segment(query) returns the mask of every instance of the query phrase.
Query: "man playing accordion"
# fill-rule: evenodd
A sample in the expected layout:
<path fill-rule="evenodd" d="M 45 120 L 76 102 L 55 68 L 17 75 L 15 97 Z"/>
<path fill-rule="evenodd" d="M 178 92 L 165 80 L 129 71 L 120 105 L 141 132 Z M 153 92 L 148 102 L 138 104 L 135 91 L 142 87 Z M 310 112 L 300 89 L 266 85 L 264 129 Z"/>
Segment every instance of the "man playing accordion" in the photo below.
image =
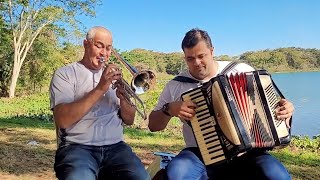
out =
<path fill-rule="evenodd" d="M 168 165 L 166 168 L 168 179 L 180 180 L 191 179 L 231 179 L 235 178 L 240 179 L 292 179 L 284 166 L 276 159 L 269 154 L 264 150 L 253 150 L 233 159 L 228 163 L 221 163 L 214 166 L 205 166 L 191 126 L 189 124 L 190 119 L 195 116 L 195 112 L 196 104 L 190 100 L 182 101 L 180 96 L 185 92 L 198 87 L 200 83 L 186 83 L 175 80 L 171 80 L 167 84 L 160 96 L 158 103 L 149 116 L 149 129 L 152 131 L 160 131 L 166 128 L 168 123 L 172 117 L 179 117 L 183 123 L 183 134 L 186 146 Z M 188 70 L 179 74 L 181 76 L 193 79 L 201 83 L 204 83 L 215 77 L 230 63 L 226 61 L 216 61 L 213 59 L 214 53 L 211 39 L 206 31 L 198 29 L 193 29 L 187 32 L 182 42 L 182 47 L 185 57 L 185 61 L 188 66 Z M 276 110 L 277 119 L 285 120 L 289 129 L 290 120 L 294 110 L 293 104 L 285 99 L 280 99 L 279 106 Z M 252 67 L 244 63 L 240 63 L 230 69 L 229 73 L 245 72 L 254 71 Z"/>

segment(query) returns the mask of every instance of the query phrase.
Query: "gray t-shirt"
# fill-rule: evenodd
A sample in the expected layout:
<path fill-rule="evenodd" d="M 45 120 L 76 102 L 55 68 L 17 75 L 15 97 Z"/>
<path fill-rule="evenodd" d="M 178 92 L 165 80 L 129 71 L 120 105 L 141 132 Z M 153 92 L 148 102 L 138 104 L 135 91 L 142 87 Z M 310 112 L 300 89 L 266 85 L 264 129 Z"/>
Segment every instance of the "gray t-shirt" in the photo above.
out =
<path fill-rule="evenodd" d="M 122 121 L 117 114 L 119 107 L 119 101 L 114 90 L 110 87 L 108 91 L 104 95 L 91 109 L 82 119 L 69 128 L 63 129 L 59 129 L 58 134 L 59 140 L 65 143 L 75 143 L 98 146 L 113 144 L 123 140 L 123 130 Z M 50 106 L 52 110 L 58 104 L 74 102 L 79 99 L 96 87 L 100 79 L 103 70 L 89 70 L 84 65 L 79 62 L 75 62 L 63 67 L 62 67 L 55 72 L 50 85 Z"/>
<path fill-rule="evenodd" d="M 196 83 L 182 83 L 174 80 L 170 80 L 166 85 L 158 100 L 158 104 L 155 106 L 154 111 L 160 110 L 165 103 L 168 103 L 181 100 L 181 94 L 182 94 L 187 91 L 198 87 L 200 85 Z M 197 144 L 191 128 L 184 119 L 180 119 L 183 123 L 183 134 L 186 147 L 197 147 Z M 244 63 L 238 63 L 229 73 L 254 71 L 252 70 L 255 70 L 250 66 Z M 218 63 L 218 69 L 217 73 L 219 73 L 231 62 L 229 61 L 217 61 Z M 190 77 L 188 78 L 196 79 L 188 72 L 190 71 L 187 71 L 180 73 L 179 76 Z M 205 83 L 205 81 L 201 81 L 199 82 Z M 216 76 L 215 74 L 214 76 L 210 78 L 212 78 Z"/>

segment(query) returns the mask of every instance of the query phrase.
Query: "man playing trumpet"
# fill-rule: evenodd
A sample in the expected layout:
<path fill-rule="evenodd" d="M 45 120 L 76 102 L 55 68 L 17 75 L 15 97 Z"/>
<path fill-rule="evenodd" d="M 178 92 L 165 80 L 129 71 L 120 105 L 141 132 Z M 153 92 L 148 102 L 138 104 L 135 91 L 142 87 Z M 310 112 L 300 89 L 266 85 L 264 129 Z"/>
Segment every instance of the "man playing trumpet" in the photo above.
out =
<path fill-rule="evenodd" d="M 55 72 L 51 81 L 50 90 L 50 104 L 54 117 L 58 132 L 58 148 L 56 154 L 54 168 L 58 179 L 87 179 L 130 179 L 137 180 L 150 179 L 141 161 L 127 144 L 123 140 L 123 128 L 122 123 L 129 125 L 133 124 L 136 111 L 125 99 L 125 93 L 122 87 L 112 88 L 112 83 L 121 78 L 121 71 L 117 71 L 118 66 L 113 64 L 108 64 L 104 69 L 105 63 L 102 59 L 108 61 L 112 51 L 112 35 L 110 31 L 102 27 L 93 27 L 88 32 L 83 44 L 85 51 L 82 61 L 72 63 L 59 69 Z"/>

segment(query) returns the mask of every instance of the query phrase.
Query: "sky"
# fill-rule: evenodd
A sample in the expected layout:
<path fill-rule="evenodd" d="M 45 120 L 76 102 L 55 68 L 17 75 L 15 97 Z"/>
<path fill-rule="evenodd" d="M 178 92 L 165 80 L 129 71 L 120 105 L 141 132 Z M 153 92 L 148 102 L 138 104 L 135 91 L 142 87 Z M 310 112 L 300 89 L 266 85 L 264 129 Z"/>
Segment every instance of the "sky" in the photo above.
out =
<path fill-rule="evenodd" d="M 103 26 L 112 31 L 113 37 L 114 47 L 123 51 L 129 51 L 133 49 L 140 48 L 157 52 L 171 53 L 172 52 L 182 52 L 181 47 L 181 42 L 186 32 L 193 28 L 199 28 L 207 31 L 211 37 L 215 50 L 215 56 L 223 55 L 236 56 L 248 51 L 255 51 L 267 49 L 274 49 L 282 47 L 320 48 L 320 1 L 316 0 L 219 0 L 121 0 L 103 0 L 101 5 L 96 7 L 96 17 L 92 18 L 85 17 L 81 17 L 82 24 L 83 22 L 87 31 L 91 26 Z"/>

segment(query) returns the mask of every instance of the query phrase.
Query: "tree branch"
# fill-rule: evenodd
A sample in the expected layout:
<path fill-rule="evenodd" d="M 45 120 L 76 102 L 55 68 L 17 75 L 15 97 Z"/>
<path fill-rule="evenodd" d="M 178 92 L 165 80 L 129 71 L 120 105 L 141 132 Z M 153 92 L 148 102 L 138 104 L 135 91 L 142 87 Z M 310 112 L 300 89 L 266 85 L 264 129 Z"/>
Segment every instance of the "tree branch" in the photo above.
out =
<path fill-rule="evenodd" d="M 14 38 L 15 36 L 14 26 L 13 23 L 14 25 L 13 20 L 13 15 L 12 6 L 12 2 L 13 1 L 9 0 L 8 4 L 9 2 L 9 11 L 10 25 Z"/>
<path fill-rule="evenodd" d="M 32 37 L 30 41 L 29 40 L 25 42 L 23 49 L 24 50 L 20 52 L 23 53 L 22 57 L 20 58 L 19 67 L 21 67 L 26 56 L 34 41 L 37 37 L 43 28 L 47 25 L 53 22 L 51 21 L 53 20 L 48 20 L 47 22 L 42 24 L 31 36 Z"/>

